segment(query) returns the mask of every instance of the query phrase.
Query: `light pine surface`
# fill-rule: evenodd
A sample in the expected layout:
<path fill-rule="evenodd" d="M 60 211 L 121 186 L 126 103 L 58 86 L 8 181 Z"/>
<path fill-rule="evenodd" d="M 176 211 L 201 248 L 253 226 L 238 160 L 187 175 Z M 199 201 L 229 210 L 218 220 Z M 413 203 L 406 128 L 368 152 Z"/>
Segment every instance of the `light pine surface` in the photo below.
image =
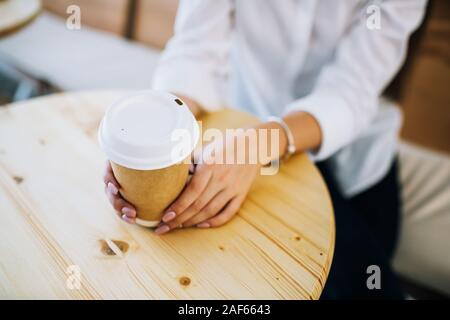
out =
<path fill-rule="evenodd" d="M 318 171 L 305 155 L 295 156 L 282 166 L 280 172 L 274 176 L 259 176 L 238 215 L 225 226 L 215 229 L 182 229 L 158 238 L 150 229 L 124 223 L 115 215 L 104 194 L 102 178 L 105 158 L 97 143 L 97 128 L 107 106 L 126 92 L 90 92 L 59 94 L 0 107 L 0 298 L 129 299 L 313 299 L 319 298 L 329 270 L 333 253 L 335 228 L 331 202 L 325 185 Z M 204 117 L 203 127 L 230 128 L 244 126 L 255 122 L 255 118 L 240 112 L 226 109 Z M 70 266 L 76 266 L 81 273 L 80 289 L 74 288 L 73 275 Z"/>
<path fill-rule="evenodd" d="M 39 13 L 41 9 L 41 0 L 0 0 L 0 36 L 4 36 L 17 30 L 24 26 L 33 20 Z"/>

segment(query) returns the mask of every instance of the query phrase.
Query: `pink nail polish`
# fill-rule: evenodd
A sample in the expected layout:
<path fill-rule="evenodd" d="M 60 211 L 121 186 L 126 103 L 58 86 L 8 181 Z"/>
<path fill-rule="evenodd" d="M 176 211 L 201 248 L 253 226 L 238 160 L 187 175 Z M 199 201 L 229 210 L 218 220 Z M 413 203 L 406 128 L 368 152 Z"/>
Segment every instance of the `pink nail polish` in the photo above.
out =
<path fill-rule="evenodd" d="M 135 223 L 134 219 L 129 217 L 124 214 L 123 216 L 122 214 L 122 218 L 121 216 L 122 220 L 123 220 L 128 223 L 133 224 Z"/>
<path fill-rule="evenodd" d="M 168 222 L 172 220 L 176 217 L 176 213 L 172 211 L 171 211 L 167 213 L 163 216 L 162 221 L 164 222 Z"/>
<path fill-rule="evenodd" d="M 206 222 L 204 222 L 196 225 L 198 226 L 196 227 L 201 228 L 209 228 L 210 226 L 210 224 Z"/>
<path fill-rule="evenodd" d="M 110 182 L 109 181 L 108 186 L 109 191 L 115 195 L 119 194 L 118 193 L 118 190 L 115 185 Z"/>
<path fill-rule="evenodd" d="M 159 235 L 163 234 L 169 231 L 170 229 L 170 227 L 166 225 L 163 225 L 159 227 L 155 230 L 155 232 L 158 236 Z"/>
<path fill-rule="evenodd" d="M 136 216 L 136 211 L 133 209 L 127 207 L 123 207 L 121 211 L 124 214 L 128 217 L 131 218 L 135 218 Z"/>

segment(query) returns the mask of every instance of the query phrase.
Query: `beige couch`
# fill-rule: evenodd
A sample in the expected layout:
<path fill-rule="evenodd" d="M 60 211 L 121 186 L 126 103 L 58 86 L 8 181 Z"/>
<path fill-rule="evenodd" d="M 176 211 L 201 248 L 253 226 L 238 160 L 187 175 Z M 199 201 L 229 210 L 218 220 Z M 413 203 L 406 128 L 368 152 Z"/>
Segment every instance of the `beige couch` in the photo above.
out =
<path fill-rule="evenodd" d="M 440 153 L 408 143 L 403 142 L 400 147 L 399 155 L 400 161 L 400 180 L 402 185 L 403 217 L 399 243 L 394 261 L 394 267 L 403 276 L 424 286 L 446 294 L 450 297 L 450 157 L 446 154 Z"/>

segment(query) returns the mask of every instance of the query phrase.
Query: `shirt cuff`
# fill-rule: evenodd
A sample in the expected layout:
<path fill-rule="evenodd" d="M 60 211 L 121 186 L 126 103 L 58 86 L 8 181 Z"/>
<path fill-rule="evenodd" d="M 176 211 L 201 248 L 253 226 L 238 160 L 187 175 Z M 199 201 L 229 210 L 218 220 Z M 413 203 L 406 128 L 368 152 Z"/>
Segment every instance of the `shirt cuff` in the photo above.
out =
<path fill-rule="evenodd" d="M 192 63 L 179 60 L 181 61 L 160 62 L 156 69 L 153 77 L 152 86 L 153 89 L 184 95 L 196 101 L 207 111 L 215 111 L 221 109 L 224 105 L 217 86 L 216 79 L 211 75 L 211 71 L 201 64 Z"/>
<path fill-rule="evenodd" d="M 308 113 L 314 117 L 320 126 L 322 137 L 321 145 L 317 151 L 309 152 L 310 158 L 314 161 L 320 161 L 329 157 L 352 140 L 352 136 L 353 128 L 352 123 L 353 115 L 343 99 L 334 95 L 314 93 L 310 95 L 295 101 L 287 106 L 284 113 L 286 114 L 295 111 L 303 111 Z"/>

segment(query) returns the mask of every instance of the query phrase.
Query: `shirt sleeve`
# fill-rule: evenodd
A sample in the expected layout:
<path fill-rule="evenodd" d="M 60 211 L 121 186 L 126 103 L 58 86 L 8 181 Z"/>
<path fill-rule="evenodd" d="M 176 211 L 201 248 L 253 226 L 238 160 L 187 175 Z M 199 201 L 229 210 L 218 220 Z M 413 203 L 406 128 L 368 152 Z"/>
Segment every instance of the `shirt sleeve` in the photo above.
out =
<path fill-rule="evenodd" d="M 181 0 L 179 6 L 174 28 L 174 35 L 167 45 L 161 57 L 153 77 L 152 88 L 185 95 L 197 101 L 205 108 L 210 111 L 219 109 L 225 105 L 226 101 L 224 89 L 226 87 L 229 63 L 229 54 L 231 27 L 231 16 L 232 12 L 231 1 L 227 0 Z"/>
<path fill-rule="evenodd" d="M 319 150 L 309 155 L 316 161 L 326 159 L 341 148 L 354 140 L 370 123 L 377 112 L 379 97 L 386 86 L 396 74 L 405 58 L 409 36 L 420 23 L 424 15 L 426 0 L 388 0 L 376 2 L 372 8 L 369 1 L 359 11 L 348 31 L 341 40 L 335 52 L 334 59 L 328 64 L 324 66 L 318 78 L 314 89 L 311 94 L 289 104 L 286 108 L 286 113 L 298 110 L 305 111 L 315 117 L 321 127 L 322 135 L 322 143 Z M 374 15 L 379 9 L 379 29 L 370 27 L 370 23 L 376 21 Z M 374 18 L 372 22 L 370 16 Z"/>

